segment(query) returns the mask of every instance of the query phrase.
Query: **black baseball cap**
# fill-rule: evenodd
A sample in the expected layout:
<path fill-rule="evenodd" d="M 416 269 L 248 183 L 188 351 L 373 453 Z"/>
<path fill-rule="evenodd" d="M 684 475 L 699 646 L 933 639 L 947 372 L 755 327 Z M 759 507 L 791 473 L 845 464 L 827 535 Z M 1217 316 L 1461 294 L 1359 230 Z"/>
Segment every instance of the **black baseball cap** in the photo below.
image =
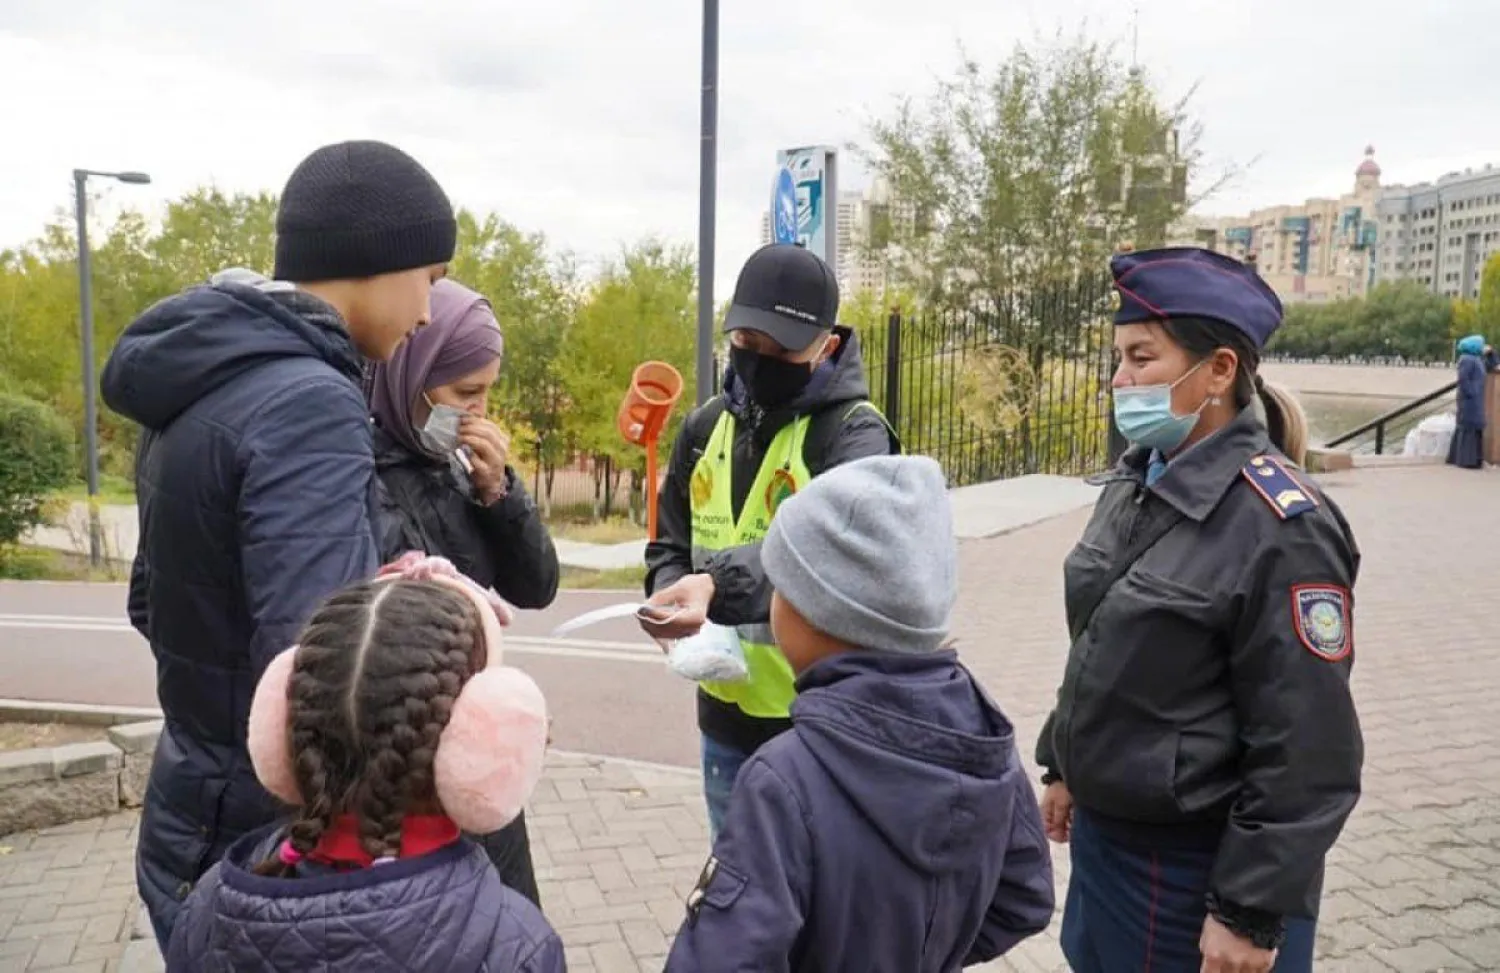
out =
<path fill-rule="evenodd" d="M 749 258 L 740 273 L 723 328 L 725 332 L 748 330 L 766 334 L 789 351 L 803 351 L 836 326 L 839 303 L 839 290 L 834 272 L 817 255 L 797 244 L 777 243 L 762 247 Z"/>

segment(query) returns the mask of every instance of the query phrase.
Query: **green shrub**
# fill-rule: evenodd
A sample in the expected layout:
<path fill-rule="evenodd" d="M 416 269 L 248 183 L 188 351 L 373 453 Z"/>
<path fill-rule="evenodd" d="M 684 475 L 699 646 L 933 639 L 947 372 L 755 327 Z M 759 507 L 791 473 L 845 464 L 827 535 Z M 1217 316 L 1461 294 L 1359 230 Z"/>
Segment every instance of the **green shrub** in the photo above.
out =
<path fill-rule="evenodd" d="M 17 541 L 23 533 L 44 522 L 48 495 L 70 483 L 73 469 L 73 439 L 70 428 L 59 414 L 41 402 L 14 394 L 0 392 L 0 551 Z"/>

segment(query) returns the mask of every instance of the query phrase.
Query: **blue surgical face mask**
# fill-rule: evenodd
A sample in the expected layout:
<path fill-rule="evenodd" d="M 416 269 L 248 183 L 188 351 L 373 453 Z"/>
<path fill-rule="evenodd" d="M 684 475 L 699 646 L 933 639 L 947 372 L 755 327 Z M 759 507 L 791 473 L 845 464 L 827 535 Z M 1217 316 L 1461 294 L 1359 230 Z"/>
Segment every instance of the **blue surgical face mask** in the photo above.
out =
<path fill-rule="evenodd" d="M 1193 412 L 1184 416 L 1177 416 L 1172 409 L 1172 391 L 1201 366 L 1200 362 L 1174 382 L 1167 384 L 1122 387 L 1113 390 L 1114 421 L 1121 434 L 1132 443 L 1166 454 L 1180 447 L 1196 426 L 1208 399 Z"/>

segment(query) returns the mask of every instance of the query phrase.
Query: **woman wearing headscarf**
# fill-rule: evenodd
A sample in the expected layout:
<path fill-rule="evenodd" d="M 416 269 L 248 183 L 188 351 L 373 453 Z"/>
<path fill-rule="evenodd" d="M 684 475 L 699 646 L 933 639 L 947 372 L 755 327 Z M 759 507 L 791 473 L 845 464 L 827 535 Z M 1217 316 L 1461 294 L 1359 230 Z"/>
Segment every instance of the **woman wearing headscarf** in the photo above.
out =
<path fill-rule="evenodd" d="M 1486 425 L 1485 402 L 1486 366 L 1482 357 L 1485 350 L 1484 338 L 1480 335 L 1470 335 L 1457 343 L 1458 354 L 1457 401 L 1456 423 L 1447 458 L 1447 463 L 1466 469 L 1481 469 L 1483 465 L 1483 438 Z"/>
<path fill-rule="evenodd" d="M 503 339 L 491 306 L 481 295 L 450 280 L 441 280 L 431 288 L 431 324 L 413 333 L 388 360 L 373 367 L 370 396 L 377 475 L 378 536 L 382 556 L 387 562 L 413 549 L 447 558 L 464 574 L 519 608 L 544 609 L 554 600 L 559 585 L 559 563 L 551 537 L 523 483 L 509 464 L 509 437 L 486 416 L 489 393 L 500 373 Z M 523 815 L 502 831 L 478 838 L 506 884 L 536 902 L 540 902 Z"/>

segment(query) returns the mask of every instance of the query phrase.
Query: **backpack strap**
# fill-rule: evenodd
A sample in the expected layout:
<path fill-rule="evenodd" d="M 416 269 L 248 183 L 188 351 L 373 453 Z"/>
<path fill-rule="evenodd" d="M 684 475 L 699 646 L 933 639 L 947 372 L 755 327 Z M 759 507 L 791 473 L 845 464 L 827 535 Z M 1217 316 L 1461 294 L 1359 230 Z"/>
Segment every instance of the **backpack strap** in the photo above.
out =
<path fill-rule="evenodd" d="M 715 428 L 726 407 L 723 395 L 715 395 L 697 410 L 689 414 L 687 422 L 701 422 L 701 429 L 695 429 L 693 438 L 680 444 L 693 452 L 694 462 L 706 450 Z"/>
<path fill-rule="evenodd" d="M 822 464 L 811 461 L 826 456 L 834 440 L 848 421 L 863 412 L 869 412 L 879 419 L 887 430 L 890 455 L 902 455 L 903 446 L 897 433 L 880 409 L 867 399 L 861 399 L 850 403 L 841 403 L 816 413 L 812 416 L 807 438 L 804 447 L 804 458 L 815 472 L 822 472 Z"/>

